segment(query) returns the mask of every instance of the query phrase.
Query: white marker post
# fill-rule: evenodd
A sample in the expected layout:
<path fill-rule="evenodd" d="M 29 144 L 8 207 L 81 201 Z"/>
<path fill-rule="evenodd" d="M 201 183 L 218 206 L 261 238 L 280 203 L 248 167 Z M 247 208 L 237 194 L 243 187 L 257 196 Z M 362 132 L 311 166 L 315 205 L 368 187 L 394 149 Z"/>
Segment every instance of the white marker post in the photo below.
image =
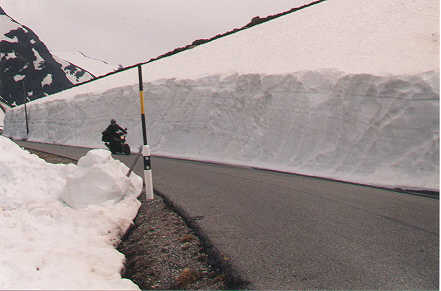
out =
<path fill-rule="evenodd" d="M 143 144 L 142 153 L 144 161 L 144 180 L 146 196 L 146 200 L 154 200 L 153 191 L 152 172 L 150 154 L 150 149 L 147 141 L 146 126 L 144 108 L 144 99 L 143 88 L 142 73 L 142 69 L 141 65 L 138 65 L 139 87 L 140 97 L 141 115 L 141 119 L 143 135 Z"/>

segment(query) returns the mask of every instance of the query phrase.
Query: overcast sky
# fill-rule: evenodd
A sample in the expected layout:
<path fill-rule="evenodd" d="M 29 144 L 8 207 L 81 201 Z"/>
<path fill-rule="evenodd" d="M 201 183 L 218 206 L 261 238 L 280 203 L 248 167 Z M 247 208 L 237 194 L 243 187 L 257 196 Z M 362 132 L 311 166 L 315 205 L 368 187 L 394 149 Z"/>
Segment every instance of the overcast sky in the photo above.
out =
<path fill-rule="evenodd" d="M 81 51 L 93 57 L 100 58 L 115 64 L 131 65 L 141 61 L 145 61 L 180 46 L 186 45 L 199 38 L 207 38 L 246 24 L 255 16 L 265 16 L 281 12 L 314 0 L 161 0 L 37 0 L 0 0 L 0 5 L 9 16 L 32 29 L 48 47 L 52 52 Z"/>

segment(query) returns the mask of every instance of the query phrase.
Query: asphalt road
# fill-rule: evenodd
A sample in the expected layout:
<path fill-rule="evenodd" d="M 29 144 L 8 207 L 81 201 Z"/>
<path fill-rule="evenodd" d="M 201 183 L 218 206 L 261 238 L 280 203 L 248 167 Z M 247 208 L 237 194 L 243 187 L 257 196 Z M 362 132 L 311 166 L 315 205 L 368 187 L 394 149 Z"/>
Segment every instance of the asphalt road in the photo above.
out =
<path fill-rule="evenodd" d="M 197 224 L 244 279 L 250 282 L 249 289 L 421 289 L 439 289 L 439 200 L 368 187 L 294 175 L 221 165 L 154 157 L 152 161 L 154 188 L 176 204 L 192 217 L 198 218 Z M 85 153 L 86 149 L 32 144 L 34 148 L 76 158 Z M 118 156 L 128 164 L 132 163 L 134 156 Z M 134 171 L 139 174 L 142 170 L 141 161 Z"/>

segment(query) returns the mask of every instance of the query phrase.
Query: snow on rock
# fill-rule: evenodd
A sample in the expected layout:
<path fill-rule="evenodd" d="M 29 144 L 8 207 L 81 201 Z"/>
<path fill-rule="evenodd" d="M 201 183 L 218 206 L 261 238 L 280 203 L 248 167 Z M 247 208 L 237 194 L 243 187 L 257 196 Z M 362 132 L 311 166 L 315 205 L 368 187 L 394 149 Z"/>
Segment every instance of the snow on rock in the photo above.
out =
<path fill-rule="evenodd" d="M 42 81 L 41 84 L 42 87 L 46 85 L 50 85 L 51 84 L 53 80 L 52 78 L 52 74 L 47 74 Z"/>
<path fill-rule="evenodd" d="M 32 48 L 32 51 L 35 56 L 36 59 L 33 61 L 33 65 L 35 69 L 36 70 L 40 70 L 42 67 L 43 62 L 44 64 L 44 60 L 39 53 L 35 48 Z"/>
<path fill-rule="evenodd" d="M 10 52 L 12 53 L 6 53 L 5 55 L 5 59 L 8 60 L 16 58 L 16 56 L 15 52 Z"/>
<path fill-rule="evenodd" d="M 59 57 L 54 55 L 55 56 L 53 56 L 57 63 L 61 64 L 61 68 L 66 74 L 66 76 L 72 84 L 75 84 L 88 81 L 92 78 L 90 77 L 95 77 L 95 76 L 74 64 Z"/>
<path fill-rule="evenodd" d="M 18 74 L 13 77 L 13 78 L 15 82 L 17 82 L 23 80 L 25 77 L 25 75 L 22 75 Z"/>
<path fill-rule="evenodd" d="M 380 186 L 439 189 L 439 72 L 429 72 L 421 74 L 397 76 L 378 76 L 366 74 L 349 74 L 332 70 L 318 70 L 275 75 L 250 74 L 214 75 L 197 79 L 164 79 L 144 84 L 148 137 L 153 154 L 223 162 L 280 170 Z M 70 97 L 77 88 L 83 93 L 64 99 L 62 94 L 28 104 L 30 128 L 30 140 L 54 143 L 102 147 L 101 134 L 112 118 L 116 118 L 120 124 L 129 130 L 128 141 L 133 148 L 143 143 L 139 114 L 139 96 L 137 84 L 113 88 L 117 75 L 109 79 L 109 90 L 102 91 L 106 79 L 98 80 L 97 93 L 93 93 L 94 82 L 83 88 L 78 87 L 65 94 Z M 18 107 L 7 112 L 5 120 L 6 135 L 17 138 L 26 136 L 23 107 Z"/>
<path fill-rule="evenodd" d="M 5 137 L 0 136 L 0 165 L 0 175 L 1 179 L 0 190 L 0 249 L 8 251 L 2 253 L 0 268 L 0 289 L 18 289 L 22 290 L 37 289 L 53 290 L 68 289 L 74 290 L 87 289 L 102 290 L 106 289 L 131 290 L 139 289 L 133 282 L 122 278 L 120 273 L 124 262 L 124 256 L 115 249 L 121 237 L 126 231 L 135 217 L 140 204 L 136 198 L 141 191 L 142 179 L 134 175 L 129 179 L 124 177 L 125 166 L 118 166 L 116 161 L 104 161 L 95 157 L 105 154 L 93 152 L 83 159 L 82 166 L 50 164 L 22 149 Z M 97 162 L 104 172 L 115 171 L 112 177 L 123 181 L 129 185 L 119 188 L 126 192 L 119 195 L 122 200 L 110 200 L 115 194 L 105 195 L 101 191 L 101 199 L 95 203 L 89 202 L 87 207 L 79 209 L 71 208 L 59 198 L 65 196 L 69 186 L 68 177 L 74 177 L 96 168 Z M 82 180 L 76 180 L 82 201 L 87 197 L 93 202 L 96 191 L 96 182 L 93 177 L 86 177 Z"/>

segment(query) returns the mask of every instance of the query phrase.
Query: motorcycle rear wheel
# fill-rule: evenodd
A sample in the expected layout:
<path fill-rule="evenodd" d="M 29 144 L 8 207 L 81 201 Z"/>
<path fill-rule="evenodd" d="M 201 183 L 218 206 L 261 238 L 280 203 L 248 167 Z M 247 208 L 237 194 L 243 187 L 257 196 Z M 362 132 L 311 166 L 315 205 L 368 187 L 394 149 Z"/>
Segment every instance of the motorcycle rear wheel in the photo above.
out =
<path fill-rule="evenodd" d="M 130 146 L 127 144 L 125 144 L 121 147 L 123 147 L 123 152 L 128 155 L 132 154 L 131 153 Z"/>

